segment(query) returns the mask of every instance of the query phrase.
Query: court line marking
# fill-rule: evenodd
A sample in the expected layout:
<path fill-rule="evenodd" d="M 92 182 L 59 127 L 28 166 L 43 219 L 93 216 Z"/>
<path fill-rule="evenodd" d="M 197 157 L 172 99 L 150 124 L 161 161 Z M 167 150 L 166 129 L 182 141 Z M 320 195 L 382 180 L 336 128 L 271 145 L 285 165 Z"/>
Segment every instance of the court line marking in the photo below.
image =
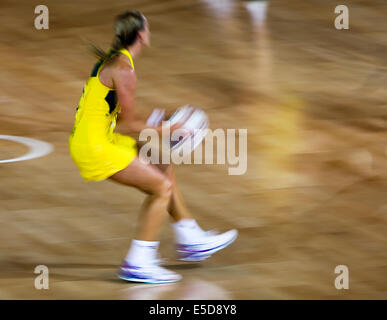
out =
<path fill-rule="evenodd" d="M 3 163 L 8 163 L 22 161 L 30 160 L 36 158 L 42 157 L 52 152 L 54 148 L 52 145 L 46 142 L 31 138 L 24 137 L 20 136 L 0 135 L 0 139 L 12 141 L 20 143 L 27 146 L 29 150 L 27 153 L 19 157 L 4 160 L 0 160 L 0 164 Z"/>

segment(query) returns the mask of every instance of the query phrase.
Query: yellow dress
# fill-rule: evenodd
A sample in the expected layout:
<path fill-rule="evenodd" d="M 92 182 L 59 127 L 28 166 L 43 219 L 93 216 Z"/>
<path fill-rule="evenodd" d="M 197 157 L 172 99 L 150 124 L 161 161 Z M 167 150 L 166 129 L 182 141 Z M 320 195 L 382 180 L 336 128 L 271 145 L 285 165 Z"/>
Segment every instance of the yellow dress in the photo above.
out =
<path fill-rule="evenodd" d="M 129 136 L 113 132 L 116 125 L 117 116 L 121 109 L 117 101 L 116 91 L 102 84 L 99 78 L 99 73 L 103 66 L 103 61 L 99 61 L 95 66 L 84 88 L 76 113 L 74 126 L 69 139 L 69 148 L 72 159 L 79 169 L 81 176 L 87 181 L 98 181 L 106 179 L 115 173 L 125 168 L 134 160 L 138 153 L 136 145 L 136 140 Z M 133 60 L 130 54 L 125 48 L 119 51 L 126 55 L 130 60 L 131 64 L 134 70 Z"/>

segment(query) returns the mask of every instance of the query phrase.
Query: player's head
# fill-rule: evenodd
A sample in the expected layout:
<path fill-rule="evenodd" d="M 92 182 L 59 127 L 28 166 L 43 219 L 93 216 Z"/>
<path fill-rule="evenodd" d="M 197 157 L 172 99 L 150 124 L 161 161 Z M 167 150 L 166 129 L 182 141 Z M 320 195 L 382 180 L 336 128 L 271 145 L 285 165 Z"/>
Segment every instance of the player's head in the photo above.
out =
<path fill-rule="evenodd" d="M 116 17 L 115 24 L 114 23 L 115 38 L 113 44 L 113 48 L 117 50 L 122 48 L 126 48 L 133 45 L 137 42 L 144 46 L 150 46 L 150 33 L 147 20 L 146 20 L 145 16 L 138 11 L 126 11 Z"/>

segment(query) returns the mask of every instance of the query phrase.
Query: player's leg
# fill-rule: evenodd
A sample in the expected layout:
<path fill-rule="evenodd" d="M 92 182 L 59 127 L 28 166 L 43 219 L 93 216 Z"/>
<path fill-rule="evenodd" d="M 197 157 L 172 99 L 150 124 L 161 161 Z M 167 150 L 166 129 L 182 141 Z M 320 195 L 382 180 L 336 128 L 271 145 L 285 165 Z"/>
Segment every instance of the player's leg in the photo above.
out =
<path fill-rule="evenodd" d="M 166 176 L 162 172 L 152 165 L 146 164 L 136 158 L 129 166 L 113 175 L 110 179 L 116 182 L 129 186 L 135 187 L 149 194 L 143 206 L 140 218 L 140 223 L 136 233 L 136 237 L 132 242 L 131 247 L 127 255 L 118 275 L 121 279 L 138 282 L 155 283 L 161 283 L 174 282 L 180 280 L 181 276 L 177 274 L 159 266 L 157 259 L 157 249 L 160 242 L 156 241 L 158 232 L 167 212 L 167 208 L 172 194 L 172 184 Z"/>
<path fill-rule="evenodd" d="M 182 219 L 193 219 L 189 212 L 184 202 L 183 198 L 179 189 L 176 182 L 173 165 L 171 164 L 154 164 L 153 166 L 158 168 L 158 170 L 162 172 L 169 180 L 173 184 L 171 198 L 168 207 L 168 211 L 172 219 L 176 222 Z M 139 151 L 144 146 L 146 142 L 137 141 L 137 147 Z M 162 152 L 159 148 L 160 155 L 159 153 L 159 159 L 163 158 L 162 157 Z"/>
<path fill-rule="evenodd" d="M 157 237 L 157 234 L 167 214 L 167 209 L 172 193 L 172 182 L 159 170 L 152 165 L 143 163 L 137 157 L 129 166 L 110 177 L 110 179 L 125 185 L 135 187 L 148 194 L 140 214 L 140 222 L 136 234 L 136 239 L 146 241 L 155 241 Z"/>
<path fill-rule="evenodd" d="M 183 219 L 192 219 L 192 217 L 188 210 L 181 193 L 178 187 L 175 176 L 174 171 L 173 165 L 157 165 L 158 168 L 167 176 L 169 180 L 172 184 L 172 193 L 170 201 L 168 207 L 168 211 L 172 219 L 177 222 Z"/>
<path fill-rule="evenodd" d="M 227 247 L 229 245 L 237 238 L 237 231 L 233 230 L 220 234 L 210 231 L 203 231 L 188 211 L 181 194 L 178 188 L 174 173 L 173 165 L 156 165 L 169 179 L 172 182 L 173 186 L 172 196 L 168 207 L 168 211 L 174 221 L 173 226 L 176 237 L 178 258 L 184 261 L 201 261 L 206 259 L 216 252 Z"/>

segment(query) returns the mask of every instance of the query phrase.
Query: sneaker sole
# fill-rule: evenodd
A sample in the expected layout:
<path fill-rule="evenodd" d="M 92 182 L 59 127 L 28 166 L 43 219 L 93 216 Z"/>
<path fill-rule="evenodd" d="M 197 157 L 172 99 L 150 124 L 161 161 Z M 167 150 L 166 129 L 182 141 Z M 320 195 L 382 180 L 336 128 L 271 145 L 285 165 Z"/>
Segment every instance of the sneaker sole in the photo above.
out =
<path fill-rule="evenodd" d="M 232 238 L 227 242 L 222 245 L 215 248 L 216 249 L 211 249 L 205 252 L 200 255 L 200 253 L 198 253 L 197 257 L 194 257 L 195 253 L 192 253 L 192 255 L 190 257 L 178 258 L 179 261 L 190 262 L 199 262 L 205 260 L 209 258 L 215 253 L 225 248 L 230 245 L 235 241 L 238 236 L 238 234 L 237 232 L 233 238 Z"/>
<path fill-rule="evenodd" d="M 176 280 L 157 280 L 145 279 L 135 278 L 127 276 L 121 275 L 122 274 L 117 274 L 117 277 L 121 279 L 126 281 L 133 282 L 149 284 L 155 284 L 172 283 L 177 282 L 181 280 L 181 278 Z"/>

